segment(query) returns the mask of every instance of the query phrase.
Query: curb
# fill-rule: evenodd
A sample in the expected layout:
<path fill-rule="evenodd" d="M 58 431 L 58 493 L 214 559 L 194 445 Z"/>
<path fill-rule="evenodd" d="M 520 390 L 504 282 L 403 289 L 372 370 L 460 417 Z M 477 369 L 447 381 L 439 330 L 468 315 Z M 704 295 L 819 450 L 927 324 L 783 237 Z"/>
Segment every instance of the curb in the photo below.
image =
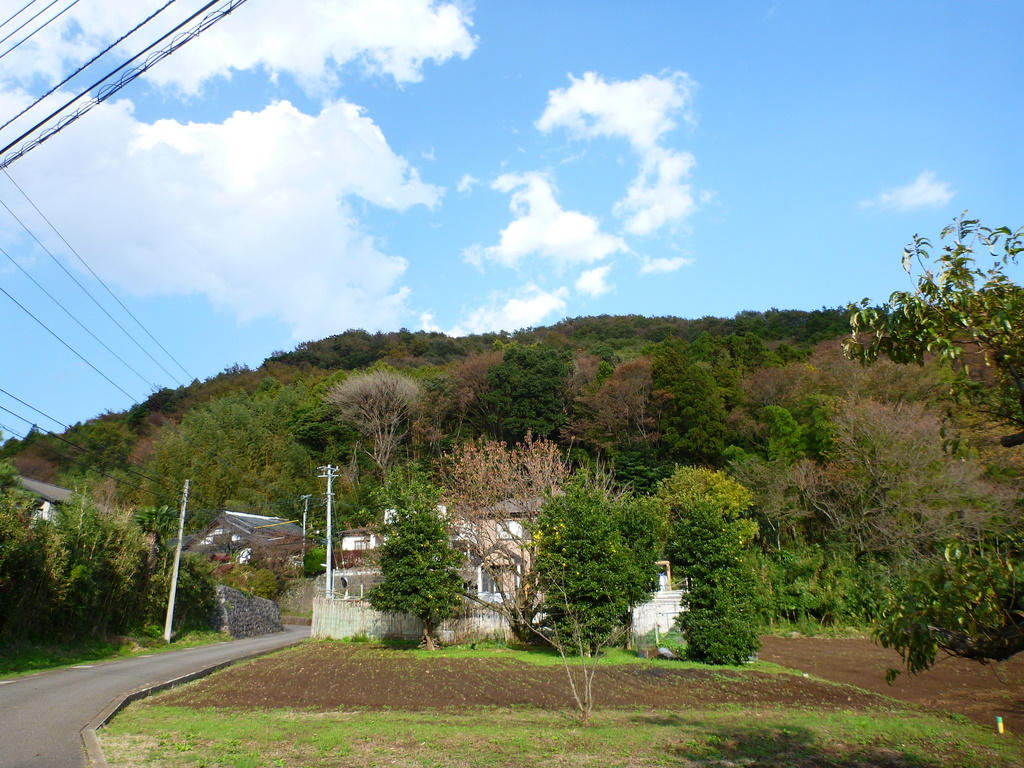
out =
<path fill-rule="evenodd" d="M 103 727 L 118 713 L 130 704 L 154 694 L 173 688 L 203 677 L 230 666 L 281 650 L 304 641 L 307 638 L 301 637 L 295 641 L 269 650 L 255 652 L 206 667 L 167 681 L 144 687 L 131 692 L 123 697 L 114 700 L 93 719 L 81 732 L 87 759 L 87 765 L 93 768 L 110 768 L 96 733 Z"/>

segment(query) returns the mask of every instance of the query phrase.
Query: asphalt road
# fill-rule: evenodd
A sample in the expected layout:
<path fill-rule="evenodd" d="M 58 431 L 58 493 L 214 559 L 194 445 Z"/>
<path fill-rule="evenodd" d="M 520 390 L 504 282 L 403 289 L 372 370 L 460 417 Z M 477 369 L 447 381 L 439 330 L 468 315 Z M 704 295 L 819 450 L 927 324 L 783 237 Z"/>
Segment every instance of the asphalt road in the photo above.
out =
<path fill-rule="evenodd" d="M 0 681 L 0 768 L 84 768 L 87 763 L 81 731 L 112 703 L 135 691 L 153 686 L 200 670 L 236 659 L 277 649 L 300 641 L 309 635 L 309 627 L 287 626 L 282 633 L 114 661 L 91 664 Z"/>

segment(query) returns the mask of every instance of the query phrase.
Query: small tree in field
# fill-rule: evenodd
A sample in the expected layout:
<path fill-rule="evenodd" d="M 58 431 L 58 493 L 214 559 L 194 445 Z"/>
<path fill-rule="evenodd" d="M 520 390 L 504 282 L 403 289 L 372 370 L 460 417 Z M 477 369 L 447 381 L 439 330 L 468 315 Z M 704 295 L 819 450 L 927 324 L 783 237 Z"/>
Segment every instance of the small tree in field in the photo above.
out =
<path fill-rule="evenodd" d="M 535 528 L 536 565 L 543 596 L 544 624 L 538 631 L 559 651 L 583 723 L 588 724 L 594 703 L 592 685 L 601 649 L 616 639 L 624 630 L 623 618 L 637 595 L 638 584 L 644 579 L 622 534 L 614 504 L 603 489 L 588 483 L 588 478 L 577 477 L 563 493 L 548 500 L 538 516 Z"/>
<path fill-rule="evenodd" d="M 383 581 L 368 593 L 369 602 L 377 610 L 409 613 L 418 617 L 423 625 L 426 650 L 435 650 L 435 630 L 440 622 L 455 615 L 461 603 L 463 592 L 463 584 L 459 571 L 462 561 L 462 554 L 451 548 L 447 526 L 438 508 L 439 492 L 419 477 L 401 478 L 392 473 L 384 487 L 383 501 L 394 510 L 384 528 L 385 539 L 380 549 L 380 564 Z"/>

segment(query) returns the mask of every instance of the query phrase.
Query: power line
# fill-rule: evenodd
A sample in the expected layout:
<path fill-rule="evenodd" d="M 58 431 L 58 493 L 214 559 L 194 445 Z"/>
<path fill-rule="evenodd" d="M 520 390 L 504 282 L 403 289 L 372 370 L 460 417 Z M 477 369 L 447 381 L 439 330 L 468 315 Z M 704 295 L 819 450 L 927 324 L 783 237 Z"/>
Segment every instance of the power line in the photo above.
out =
<path fill-rule="evenodd" d="M 32 207 L 96 280 L 125 312 L 167 356 L 172 361 L 191 379 L 196 379 L 153 335 L 146 327 L 121 301 L 91 267 L 84 258 L 68 241 L 25 191 L 13 178 L 5 167 L 4 173 Z M 164 371 L 181 386 L 180 381 L 161 366 Z M 147 352 L 146 354 L 155 362 L 157 361 Z M 136 346 L 141 346 L 136 342 Z"/>
<path fill-rule="evenodd" d="M 105 55 L 122 42 L 141 28 L 175 2 L 175 0 L 169 0 L 164 5 L 125 34 L 116 40 L 103 50 L 70 74 L 59 83 L 5 122 L 0 126 L 0 130 L 2 130 L 36 106 Z"/>
<path fill-rule="evenodd" d="M 81 0 L 74 0 L 69 5 L 45 22 L 24 38 L 0 55 L 0 59 L 2 59 L 32 37 L 69 10 Z"/>
<path fill-rule="evenodd" d="M 0 168 L 5 168 L 35 147 L 44 142 L 83 116 L 94 107 L 102 103 L 171 54 L 242 5 L 247 0 L 229 0 L 225 5 L 203 18 L 199 24 L 188 31 L 173 38 L 168 46 L 149 55 L 142 64 L 126 71 L 113 83 L 103 84 L 118 72 L 176 32 L 215 4 L 217 0 L 212 0 L 187 19 L 136 55 L 67 102 L 0 150 L 0 154 L 7 152 L 16 144 L 31 135 L 34 131 L 40 130 L 38 135 L 18 150 L 7 155 L 0 162 Z M 62 118 L 53 126 L 44 130 L 40 129 L 71 106 L 98 87 L 98 95 Z"/>
<path fill-rule="evenodd" d="M 8 253 L 1 247 L 0 252 L 5 256 L 34 284 L 89 335 L 145 383 L 155 389 L 160 389 L 156 384 L 147 380 L 142 374 L 123 359 L 89 329 L 55 297 L 51 294 L 23 267 Z"/>
<path fill-rule="evenodd" d="M 51 2 L 42 9 L 19 26 L 3 38 L 0 38 L 0 43 L 6 42 L 11 37 L 26 26 L 32 21 L 58 2 L 60 0 L 51 0 Z M 76 3 L 79 0 L 75 0 Z"/>
<path fill-rule="evenodd" d="M 56 453 L 62 458 L 70 460 L 77 465 L 90 470 L 117 483 L 123 484 L 141 492 L 152 495 L 152 491 L 143 488 L 123 478 L 117 478 L 93 466 L 89 466 L 80 458 L 70 455 L 58 450 L 52 446 L 44 446 L 48 449 Z M 43 434 L 40 432 L 34 432 L 30 429 L 29 433 L 21 437 L 22 442 L 29 440 L 34 435 Z M 0 406 L 0 410 L 10 413 L 18 418 L 24 418 L 10 410 Z M 75 446 L 80 451 L 91 453 L 98 456 L 95 452 Z M 59 439 L 64 440 L 50 431 L 48 434 Z M 69 445 L 75 445 L 67 441 L 63 441 Z"/>
<path fill-rule="evenodd" d="M 29 2 L 16 12 L 5 20 L 4 22 L 0 23 L 0 29 L 1 29 L 16 18 L 18 16 L 25 10 L 35 3 L 38 0 L 29 0 Z"/>
<path fill-rule="evenodd" d="M 132 335 L 92 294 L 56 257 L 42 242 L 28 226 L 18 217 L 4 201 L 0 198 L 0 204 L 32 238 L 51 259 L 121 331 L 145 354 L 173 380 L 180 385 L 184 385 L 136 340 Z"/>
<path fill-rule="evenodd" d="M 72 347 L 12 296 L 0 285 L 0 291 L 5 295 L 36 322 L 76 356 L 127 397 L 133 402 L 135 402 L 135 398 L 111 379 Z"/>

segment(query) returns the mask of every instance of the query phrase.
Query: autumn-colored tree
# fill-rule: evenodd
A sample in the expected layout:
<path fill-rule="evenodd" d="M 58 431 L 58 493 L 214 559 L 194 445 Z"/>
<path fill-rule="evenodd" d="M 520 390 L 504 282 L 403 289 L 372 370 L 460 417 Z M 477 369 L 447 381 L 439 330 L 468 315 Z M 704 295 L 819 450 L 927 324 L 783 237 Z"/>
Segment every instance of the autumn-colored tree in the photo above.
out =
<path fill-rule="evenodd" d="M 445 503 L 450 511 L 456 532 L 472 564 L 481 568 L 500 597 L 499 602 L 485 604 L 504 616 L 518 640 L 530 641 L 542 606 L 533 554 L 533 531 L 536 517 L 544 501 L 562 488 L 570 474 L 568 464 L 554 443 L 527 435 L 525 442 L 513 446 L 485 439 L 464 443 L 445 456 L 442 465 Z"/>
<path fill-rule="evenodd" d="M 664 394 L 654 395 L 651 372 L 652 365 L 649 358 L 641 358 L 618 365 L 610 375 L 594 389 L 577 396 L 577 416 L 563 431 L 563 437 L 581 440 L 603 450 L 649 447 L 659 439 L 658 422 L 660 406 L 665 398 Z"/>

